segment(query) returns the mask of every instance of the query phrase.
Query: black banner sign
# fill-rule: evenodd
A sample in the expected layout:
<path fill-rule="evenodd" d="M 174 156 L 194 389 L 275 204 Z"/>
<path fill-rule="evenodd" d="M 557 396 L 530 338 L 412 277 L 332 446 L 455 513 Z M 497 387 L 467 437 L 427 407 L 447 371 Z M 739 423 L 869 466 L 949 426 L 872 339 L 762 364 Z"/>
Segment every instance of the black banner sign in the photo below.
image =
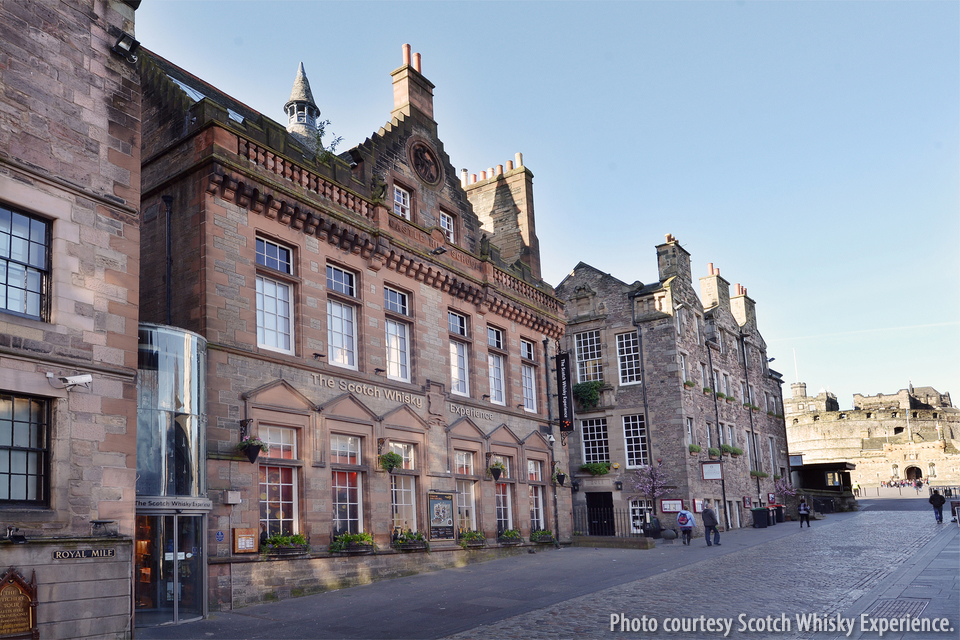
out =
<path fill-rule="evenodd" d="M 559 418 L 559 430 L 562 432 L 571 432 L 574 430 L 573 415 L 573 408 L 571 387 L 569 371 L 570 367 L 568 353 L 559 353 L 556 357 L 557 385 L 558 390 Z"/>

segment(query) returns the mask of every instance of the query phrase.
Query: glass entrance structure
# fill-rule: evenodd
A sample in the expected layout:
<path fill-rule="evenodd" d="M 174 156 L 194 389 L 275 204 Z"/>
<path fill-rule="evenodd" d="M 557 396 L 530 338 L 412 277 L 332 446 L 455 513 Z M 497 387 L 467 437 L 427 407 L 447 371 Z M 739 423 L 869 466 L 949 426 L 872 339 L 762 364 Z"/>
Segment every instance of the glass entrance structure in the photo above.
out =
<path fill-rule="evenodd" d="M 135 554 L 135 626 L 174 624 L 206 616 L 206 558 L 205 547 L 206 515 L 212 505 L 206 497 L 205 466 L 205 396 L 206 340 L 192 332 L 159 325 L 141 324 L 139 332 L 136 549 Z"/>

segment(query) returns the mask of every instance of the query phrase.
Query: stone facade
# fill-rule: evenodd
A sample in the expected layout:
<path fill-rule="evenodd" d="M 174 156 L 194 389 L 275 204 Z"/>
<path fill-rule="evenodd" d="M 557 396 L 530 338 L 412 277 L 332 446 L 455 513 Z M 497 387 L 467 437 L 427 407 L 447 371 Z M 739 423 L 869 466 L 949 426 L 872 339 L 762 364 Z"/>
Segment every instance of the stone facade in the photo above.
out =
<path fill-rule="evenodd" d="M 437 135 L 430 84 L 405 46 L 403 65 L 393 72 L 395 102 L 390 121 L 368 139 L 337 157 L 312 152 L 282 127 L 148 51 L 142 56 L 145 146 L 142 320 L 193 330 L 207 341 L 206 488 L 213 507 L 208 516 L 209 608 L 215 610 L 327 588 L 350 575 L 385 576 L 469 554 L 434 530 L 429 492 L 453 494 L 456 526 L 481 531 L 493 545 L 500 530 L 516 527 L 526 539 L 534 529 L 552 529 L 569 541 L 569 492 L 555 494 L 550 478 L 554 459 L 566 466 L 565 452 L 549 440 L 547 372 L 554 345 L 563 333 L 562 303 L 531 270 L 499 260 L 495 237 L 481 237 L 481 223 Z M 271 561 L 234 548 L 234 531 L 301 533 L 309 539 L 308 558 Z M 340 557 L 327 553 L 333 537 L 343 531 L 371 533 L 381 552 L 376 556 Z M 418 530 L 431 539 L 432 555 L 389 560 L 392 535 L 400 528 Z M 236 448 L 244 434 L 272 442 L 253 465 Z M 378 456 L 392 450 L 405 456 L 403 468 L 387 474 Z M 507 476 L 495 483 L 486 467 L 499 457 L 507 464 Z M 296 590 L 279 588 L 272 574 L 299 575 Z M 181 88 L 186 84 L 207 98 L 195 103 Z"/>
<path fill-rule="evenodd" d="M 121 32 L 133 33 L 135 1 L 89 0 L 38 3 L 3 0 L 0 4 L 0 206 L 0 252 L 3 274 L 0 298 L 0 460 L 0 508 L 6 535 L 0 542 L 5 566 L 17 568 L 28 580 L 35 571 L 38 588 L 37 618 L 40 638 L 131 638 L 131 559 L 135 509 L 137 324 L 139 289 L 140 87 L 135 65 L 111 51 Z M 17 528 L 27 542 L 13 545 L 10 528 Z M 62 551 L 91 551 L 73 556 Z"/>
<path fill-rule="evenodd" d="M 896 393 L 871 396 L 854 395 L 852 409 L 841 410 L 835 395 L 821 389 L 816 396 L 807 396 L 805 383 L 793 383 L 791 397 L 784 401 L 790 450 L 794 455 L 802 455 L 804 463 L 847 462 L 855 464 L 857 468 L 851 472 L 851 480 L 863 486 L 875 486 L 883 482 L 920 479 L 935 486 L 960 484 L 960 412 L 951 405 L 949 393 L 941 394 L 931 387 L 907 388 Z"/>
<path fill-rule="evenodd" d="M 746 504 L 767 503 L 776 476 L 788 477 L 787 445 L 781 409 L 780 375 L 768 367 L 766 346 L 756 324 L 755 303 L 739 284 L 731 298 L 728 283 L 711 264 L 708 275 L 700 278 L 700 296 L 693 287 L 689 253 L 670 235 L 657 249 L 659 280 L 650 284 L 626 283 L 580 262 L 556 290 L 565 301 L 568 327 L 563 348 L 571 353 L 571 380 L 576 383 L 599 379 L 603 384 L 597 407 L 576 405 L 576 432 L 570 435 L 571 472 L 580 486 L 574 497 L 575 507 L 629 511 L 629 523 L 615 522 L 618 536 L 628 528 L 639 529 L 638 521 L 656 512 L 664 526 L 676 527 L 675 513 L 661 514 L 661 499 L 682 500 L 686 509 L 700 508 L 694 500 L 708 499 L 724 508 L 717 512 L 723 526 L 736 527 L 751 525 L 752 514 Z M 660 462 L 671 481 L 656 505 L 635 490 L 633 480 L 638 468 Z M 743 450 L 722 456 L 723 480 L 704 480 L 701 464 L 709 463 L 708 451 L 723 444 Z M 608 462 L 612 468 L 608 475 L 593 476 L 580 469 L 581 463 Z M 592 534 L 613 534 L 612 525 L 605 531 L 581 531 Z M 690 453 L 690 444 L 701 447 L 700 453 Z M 751 476 L 751 470 L 767 475 L 763 478 Z"/>

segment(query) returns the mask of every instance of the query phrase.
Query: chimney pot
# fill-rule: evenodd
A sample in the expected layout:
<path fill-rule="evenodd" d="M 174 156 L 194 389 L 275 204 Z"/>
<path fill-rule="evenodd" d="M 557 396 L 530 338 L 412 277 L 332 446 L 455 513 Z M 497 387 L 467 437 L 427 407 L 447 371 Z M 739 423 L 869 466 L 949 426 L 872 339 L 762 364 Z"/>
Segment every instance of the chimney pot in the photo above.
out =
<path fill-rule="evenodd" d="M 475 184 L 477 181 L 477 174 L 471 174 L 471 184 Z"/>
<path fill-rule="evenodd" d="M 421 54 L 416 52 L 413 56 L 413 66 L 415 70 L 419 73 L 421 72 Z"/>
<path fill-rule="evenodd" d="M 509 171 L 513 170 L 514 166 L 514 165 L 513 161 L 507 161 L 507 166 L 506 164 L 507 171 Z"/>
<path fill-rule="evenodd" d="M 411 62 L 411 44 L 402 44 L 403 62 L 403 66 L 409 66 Z"/>
<path fill-rule="evenodd" d="M 503 173 L 503 165 L 501 164 L 496 166 L 496 175 L 502 175 Z"/>
<path fill-rule="evenodd" d="M 708 263 L 708 275 L 714 275 L 714 267 L 713 263 Z"/>
<path fill-rule="evenodd" d="M 480 176 L 480 180 L 486 180 L 487 176 L 487 172 L 485 171 L 481 171 Z"/>
<path fill-rule="evenodd" d="M 519 167 L 523 166 L 523 158 L 522 153 L 518 152 L 516 153 L 515 154 L 515 163 L 517 167 Z"/>

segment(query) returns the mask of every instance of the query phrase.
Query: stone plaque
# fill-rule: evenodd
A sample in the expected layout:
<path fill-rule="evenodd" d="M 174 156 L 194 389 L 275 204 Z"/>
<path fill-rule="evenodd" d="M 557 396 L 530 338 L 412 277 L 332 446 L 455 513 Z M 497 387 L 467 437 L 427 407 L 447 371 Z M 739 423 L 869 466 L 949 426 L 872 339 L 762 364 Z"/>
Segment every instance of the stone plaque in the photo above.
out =
<path fill-rule="evenodd" d="M 36 620 L 36 580 L 34 571 L 31 582 L 27 582 L 15 568 L 11 567 L 5 572 L 0 580 L 0 638 L 6 639 L 21 638 L 39 638 Z"/>

